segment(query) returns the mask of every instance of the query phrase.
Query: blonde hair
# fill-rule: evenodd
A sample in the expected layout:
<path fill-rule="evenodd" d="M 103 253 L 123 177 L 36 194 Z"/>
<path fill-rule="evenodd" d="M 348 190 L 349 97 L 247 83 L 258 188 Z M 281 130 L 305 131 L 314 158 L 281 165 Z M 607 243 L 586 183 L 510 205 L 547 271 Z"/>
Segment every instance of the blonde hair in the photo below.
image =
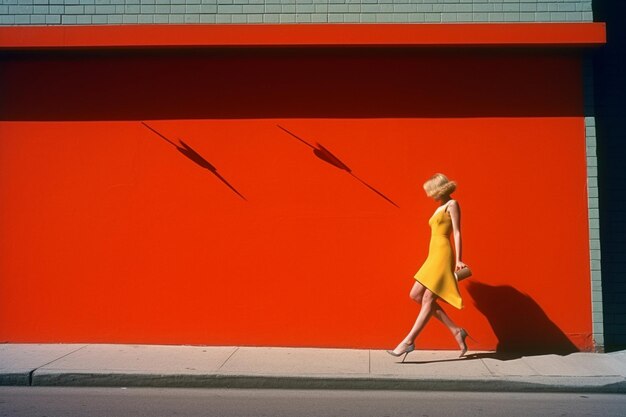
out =
<path fill-rule="evenodd" d="M 435 174 L 422 185 L 426 193 L 429 197 L 438 198 L 444 196 L 449 195 L 456 190 L 457 185 L 455 181 L 450 181 L 445 175 L 440 173 Z"/>

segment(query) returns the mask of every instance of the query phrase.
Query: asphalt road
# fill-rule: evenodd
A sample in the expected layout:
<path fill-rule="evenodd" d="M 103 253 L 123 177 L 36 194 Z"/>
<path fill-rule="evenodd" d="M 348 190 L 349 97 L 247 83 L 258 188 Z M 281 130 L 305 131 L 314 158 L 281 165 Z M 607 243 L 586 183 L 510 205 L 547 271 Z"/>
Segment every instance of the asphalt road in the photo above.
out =
<path fill-rule="evenodd" d="M 380 416 L 504 416 L 509 417 L 520 416 L 626 416 L 626 395 L 612 394 L 569 394 L 432 392 L 366 391 L 337 391 L 189 389 L 132 388 L 0 387 L 0 416 L 14 417 L 101 416 L 135 416 L 139 417 L 180 416 L 266 416 L 270 417 L 293 416 L 352 416 L 359 417 Z"/>

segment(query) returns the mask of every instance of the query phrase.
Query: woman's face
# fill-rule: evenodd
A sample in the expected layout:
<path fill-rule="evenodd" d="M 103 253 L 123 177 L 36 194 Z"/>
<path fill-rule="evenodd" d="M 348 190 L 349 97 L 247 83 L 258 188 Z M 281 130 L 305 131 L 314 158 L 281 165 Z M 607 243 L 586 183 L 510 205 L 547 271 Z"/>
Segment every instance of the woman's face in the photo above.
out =
<path fill-rule="evenodd" d="M 428 192 L 425 191 L 425 193 L 428 198 L 432 198 L 434 201 L 438 201 L 439 199 L 440 198 L 436 195 L 431 195 L 433 196 L 428 195 Z"/>

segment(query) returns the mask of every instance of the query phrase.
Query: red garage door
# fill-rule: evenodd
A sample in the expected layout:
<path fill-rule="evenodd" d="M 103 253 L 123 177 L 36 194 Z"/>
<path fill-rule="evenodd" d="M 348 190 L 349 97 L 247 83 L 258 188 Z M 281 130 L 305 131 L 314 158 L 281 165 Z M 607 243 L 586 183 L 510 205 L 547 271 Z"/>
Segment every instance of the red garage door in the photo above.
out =
<path fill-rule="evenodd" d="M 445 173 L 460 184 L 455 196 L 461 204 L 465 261 L 475 270 L 475 277 L 460 286 L 466 308 L 443 307 L 478 340 L 475 349 L 551 347 L 591 348 L 591 332 L 584 120 L 579 56 L 554 52 L 459 50 L 440 52 L 416 49 L 240 49 L 234 50 L 196 49 L 171 51 L 48 52 L 6 54 L 0 78 L 2 97 L 0 112 L 0 340 L 12 342 L 88 342 L 389 348 L 398 343 L 415 319 L 419 307 L 408 298 L 414 275 L 427 254 L 430 231 L 427 221 L 437 204 L 425 197 L 420 185 L 435 172 Z M 456 348 L 454 340 L 440 324 L 432 324 L 417 341 L 421 348 Z"/>

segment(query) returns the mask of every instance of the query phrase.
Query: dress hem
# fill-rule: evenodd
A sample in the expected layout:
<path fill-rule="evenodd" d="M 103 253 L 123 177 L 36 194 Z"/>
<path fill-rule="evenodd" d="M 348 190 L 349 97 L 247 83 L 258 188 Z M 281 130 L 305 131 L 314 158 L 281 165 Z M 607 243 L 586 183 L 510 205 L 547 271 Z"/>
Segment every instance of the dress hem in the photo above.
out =
<path fill-rule="evenodd" d="M 459 310 L 463 309 L 464 307 L 462 300 L 462 297 L 460 307 L 457 306 L 451 303 L 447 300 L 436 293 L 427 285 L 414 276 L 413 278 L 422 285 L 434 294 L 439 298 L 445 301 L 446 303 Z"/>

